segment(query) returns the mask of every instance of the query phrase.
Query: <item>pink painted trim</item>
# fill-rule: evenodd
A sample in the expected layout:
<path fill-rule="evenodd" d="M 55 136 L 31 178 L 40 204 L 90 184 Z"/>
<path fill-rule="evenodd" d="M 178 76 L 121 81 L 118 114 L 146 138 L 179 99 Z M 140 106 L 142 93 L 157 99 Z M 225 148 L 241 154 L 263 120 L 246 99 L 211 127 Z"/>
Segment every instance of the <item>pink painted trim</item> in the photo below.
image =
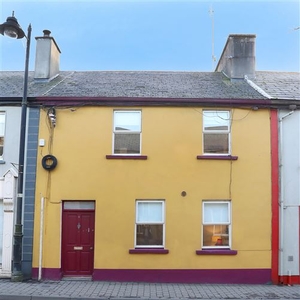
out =
<path fill-rule="evenodd" d="M 175 283 L 204 283 L 227 284 L 266 284 L 271 282 L 271 269 L 94 269 L 93 280 L 104 281 L 132 282 Z"/>
<path fill-rule="evenodd" d="M 125 159 L 142 160 L 147 160 L 147 156 L 145 155 L 106 155 L 106 159 Z"/>
<path fill-rule="evenodd" d="M 196 250 L 196 254 L 199 255 L 237 255 L 238 251 L 237 250 L 225 249 L 205 249 L 201 250 Z"/>
<path fill-rule="evenodd" d="M 167 249 L 145 248 L 138 248 L 134 249 L 129 249 L 129 254 L 168 254 L 169 252 L 169 250 Z"/>
<path fill-rule="evenodd" d="M 198 155 L 197 158 L 199 160 L 238 160 L 238 156 L 224 155 L 226 156 L 220 155 Z"/>
<path fill-rule="evenodd" d="M 93 275 L 93 280 L 100 281 L 140 282 L 152 282 L 159 283 L 163 282 L 176 283 L 204 283 L 245 284 L 263 284 L 270 283 L 271 279 L 271 269 L 95 269 Z M 62 280 L 62 275 L 61 270 L 58 268 L 43 268 L 42 273 L 42 280 Z M 33 268 L 32 273 L 32 278 L 37 279 L 38 275 L 38 268 Z M 293 276 L 293 283 L 300 282 L 300 276 Z M 288 278 L 284 278 L 284 282 L 286 282 Z"/>
<path fill-rule="evenodd" d="M 42 268 L 42 279 L 55 280 L 61 280 L 62 278 L 62 273 L 60 268 Z M 32 268 L 32 278 L 34 279 L 38 279 L 38 268 Z"/>

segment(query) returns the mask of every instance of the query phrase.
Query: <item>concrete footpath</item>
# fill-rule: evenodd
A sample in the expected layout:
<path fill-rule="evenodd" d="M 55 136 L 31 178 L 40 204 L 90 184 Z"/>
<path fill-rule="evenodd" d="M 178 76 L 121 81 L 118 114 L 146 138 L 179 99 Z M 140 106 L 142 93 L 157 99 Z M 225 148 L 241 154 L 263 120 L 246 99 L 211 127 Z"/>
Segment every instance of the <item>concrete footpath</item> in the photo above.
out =
<path fill-rule="evenodd" d="M 29 281 L 20 283 L 12 282 L 8 279 L 0 279 L 0 300 L 18 300 L 22 299 L 27 300 L 44 300 L 48 299 L 65 300 L 100 299 L 128 300 L 163 299 L 300 299 L 300 285 L 288 286 L 266 285 L 243 285 L 199 284 L 183 284 L 161 283 L 138 283 L 87 281 L 44 281 L 40 282 L 34 281 Z"/>

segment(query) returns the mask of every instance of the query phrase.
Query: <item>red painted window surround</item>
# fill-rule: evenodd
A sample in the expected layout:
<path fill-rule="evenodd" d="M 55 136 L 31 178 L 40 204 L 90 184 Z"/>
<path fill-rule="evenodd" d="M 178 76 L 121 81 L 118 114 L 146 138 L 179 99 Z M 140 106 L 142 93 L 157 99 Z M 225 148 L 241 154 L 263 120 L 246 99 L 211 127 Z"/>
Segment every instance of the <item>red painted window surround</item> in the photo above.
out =
<path fill-rule="evenodd" d="M 224 155 L 198 155 L 197 158 L 199 160 L 238 160 L 238 156 Z"/>
<path fill-rule="evenodd" d="M 106 155 L 106 159 L 124 159 L 131 160 L 129 159 L 134 160 L 147 160 L 148 156 L 146 155 Z"/>
<path fill-rule="evenodd" d="M 196 250 L 196 254 L 199 255 L 237 255 L 238 251 L 237 250 L 225 249 L 204 249 L 200 250 Z"/>
<path fill-rule="evenodd" d="M 168 249 L 160 248 L 137 248 L 133 249 L 129 249 L 129 254 L 168 254 L 169 252 L 169 250 Z"/>

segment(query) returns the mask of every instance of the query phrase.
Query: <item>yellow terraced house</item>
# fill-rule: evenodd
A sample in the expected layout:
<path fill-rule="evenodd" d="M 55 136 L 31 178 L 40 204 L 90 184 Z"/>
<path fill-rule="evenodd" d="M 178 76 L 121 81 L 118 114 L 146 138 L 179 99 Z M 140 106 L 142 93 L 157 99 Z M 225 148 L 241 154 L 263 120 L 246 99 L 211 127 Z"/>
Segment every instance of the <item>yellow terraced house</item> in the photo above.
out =
<path fill-rule="evenodd" d="M 255 111 L 241 108 L 199 107 L 153 107 L 139 106 L 100 107 L 55 107 L 56 127 L 49 122 L 49 109 L 41 110 L 39 139 L 43 145 L 38 152 L 38 162 L 51 153 L 44 165 L 38 163 L 37 170 L 33 267 L 37 271 L 41 260 L 43 278 L 59 278 L 67 276 L 91 276 L 95 280 L 147 280 L 208 282 L 225 281 L 270 281 L 271 259 L 271 236 L 270 127 L 268 110 Z"/>
<path fill-rule="evenodd" d="M 251 80 L 255 71 L 255 35 L 233 35 L 229 37 L 215 72 L 103 71 L 88 72 L 59 71 L 59 48 L 48 30 L 45 35 L 37 38 L 36 70 L 29 73 L 29 114 L 28 145 L 27 168 L 24 213 L 24 254 L 27 270 L 33 278 L 59 280 L 65 278 L 82 278 L 93 280 L 206 283 L 269 283 L 277 276 L 276 243 L 272 237 L 278 223 L 271 213 L 278 201 L 274 192 L 277 178 L 272 171 L 272 157 L 271 144 L 277 116 L 271 100 L 260 91 Z"/>

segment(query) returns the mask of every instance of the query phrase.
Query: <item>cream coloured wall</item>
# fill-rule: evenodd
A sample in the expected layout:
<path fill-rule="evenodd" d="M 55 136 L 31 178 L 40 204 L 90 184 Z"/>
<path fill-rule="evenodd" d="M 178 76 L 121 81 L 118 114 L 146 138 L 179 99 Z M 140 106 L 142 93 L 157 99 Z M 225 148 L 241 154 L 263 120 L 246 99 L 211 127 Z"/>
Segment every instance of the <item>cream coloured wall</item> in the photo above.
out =
<path fill-rule="evenodd" d="M 202 154 L 202 108 L 164 108 L 146 107 L 142 108 L 142 154 L 148 156 L 148 160 L 108 160 L 105 156 L 112 153 L 112 133 L 113 107 L 83 107 L 74 109 L 57 109 L 57 125 L 53 131 L 52 154 L 58 158 L 58 165 L 55 170 L 48 172 L 43 169 L 40 162 L 43 156 L 47 154 L 51 136 L 45 112 L 42 110 L 39 138 L 46 139 L 46 146 L 39 148 L 37 175 L 33 267 L 38 265 L 40 210 L 40 197 L 46 197 L 44 226 L 43 261 L 43 268 L 60 268 L 61 200 L 95 200 L 95 269 L 136 269 L 220 269 L 271 268 L 271 194 L 270 133 L 269 114 L 267 110 L 255 111 L 243 109 L 233 109 L 232 134 L 232 155 L 238 155 L 238 161 L 197 160 L 196 156 Z M 203 199 L 232 200 L 232 249 L 239 251 L 236 256 L 201 256 L 195 254 L 195 250 L 201 249 L 201 231 L 202 203 Z M 149 254 L 145 255 L 128 253 L 129 249 L 134 248 L 135 199 L 165 199 L 166 207 L 166 235 L 165 246 L 170 252 L 166 255 Z M 181 191 L 186 191 L 186 197 L 181 196 Z"/>

